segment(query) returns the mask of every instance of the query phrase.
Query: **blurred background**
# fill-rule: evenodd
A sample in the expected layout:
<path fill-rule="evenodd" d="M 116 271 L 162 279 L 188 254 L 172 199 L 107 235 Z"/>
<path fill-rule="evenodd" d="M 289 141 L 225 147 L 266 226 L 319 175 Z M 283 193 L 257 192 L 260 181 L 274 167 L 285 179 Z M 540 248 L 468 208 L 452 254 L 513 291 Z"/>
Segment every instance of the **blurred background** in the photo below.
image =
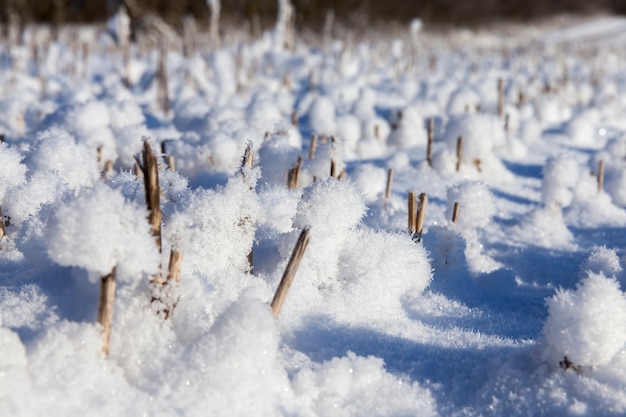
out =
<path fill-rule="evenodd" d="M 383 1 L 367 0 L 291 0 L 296 10 L 296 27 L 316 30 L 322 27 L 329 11 L 333 12 L 335 20 L 341 22 L 347 26 L 393 22 L 405 23 L 419 16 L 426 24 L 448 24 L 458 26 L 475 26 L 505 20 L 521 22 L 563 13 L 580 14 L 604 12 L 626 14 L 626 0 L 469 0 L 465 1 L 453 0 L 387 0 Z M 199 23 L 208 22 L 210 12 L 205 0 L 0 0 L 0 18 L 4 23 L 13 16 L 18 16 L 22 22 L 96 22 L 103 21 L 115 12 L 121 3 L 128 1 L 135 3 L 143 10 L 156 13 L 173 26 L 178 27 L 186 15 L 193 15 Z M 222 21 L 245 24 L 255 20 L 265 28 L 273 24 L 277 10 L 277 0 L 221 0 Z"/>

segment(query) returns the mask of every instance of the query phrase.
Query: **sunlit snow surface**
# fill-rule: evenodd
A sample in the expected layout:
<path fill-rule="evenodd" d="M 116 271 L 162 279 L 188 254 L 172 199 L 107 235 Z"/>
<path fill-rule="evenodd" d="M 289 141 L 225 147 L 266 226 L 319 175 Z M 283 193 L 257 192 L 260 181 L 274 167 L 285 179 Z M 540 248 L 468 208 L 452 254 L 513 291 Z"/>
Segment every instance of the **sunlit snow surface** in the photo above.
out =
<path fill-rule="evenodd" d="M 63 31 L 59 42 L 49 42 L 45 29 L 28 28 L 25 45 L 0 44 L 0 134 L 0 203 L 8 234 L 0 239 L 0 416 L 133 416 L 435 416 L 622 415 L 626 413 L 626 174 L 626 85 L 624 81 L 626 20 L 611 16 L 576 21 L 558 20 L 532 27 L 511 26 L 479 31 L 420 32 L 418 27 L 367 39 L 299 41 L 288 51 L 269 32 L 254 40 L 242 32 L 229 35 L 218 50 L 207 49 L 204 35 L 199 35 L 196 52 L 186 57 L 175 40 L 167 56 L 171 114 L 165 115 L 156 102 L 158 53 L 152 45 L 132 46 L 128 73 L 112 38 L 90 27 Z M 162 254 L 158 253 L 147 224 L 143 181 L 132 169 L 146 139 L 161 160 Z M 167 287 L 176 306 L 166 321 L 152 302 L 151 276 L 168 265 L 171 248 L 184 253 L 179 284 Z M 118 275 L 110 354 L 103 356 L 101 330 L 96 321 L 100 277 L 116 267 Z M 311 227 L 309 244 L 279 317 L 274 319 L 269 306 L 300 232 Z M 407 192 L 428 194 L 424 232 L 411 237 L 407 231 Z M 287 173 L 297 165 L 302 157 L 298 188 L 287 189 Z M 432 165 L 426 161 L 429 119 L 435 121 Z M 240 167 L 246 145 L 254 149 L 253 167 Z M 498 79 L 503 79 L 503 117 L 498 117 Z M 384 198 L 388 169 L 394 170 L 391 196 Z M 162 143 L 178 169 L 172 173 L 161 153 Z M 603 189 L 598 189 L 599 165 L 604 164 Z M 451 222 L 454 203 L 459 202 L 459 220 Z M 316 152 L 311 152 L 311 135 L 316 135 Z M 460 158 L 456 145 L 463 136 Z"/>

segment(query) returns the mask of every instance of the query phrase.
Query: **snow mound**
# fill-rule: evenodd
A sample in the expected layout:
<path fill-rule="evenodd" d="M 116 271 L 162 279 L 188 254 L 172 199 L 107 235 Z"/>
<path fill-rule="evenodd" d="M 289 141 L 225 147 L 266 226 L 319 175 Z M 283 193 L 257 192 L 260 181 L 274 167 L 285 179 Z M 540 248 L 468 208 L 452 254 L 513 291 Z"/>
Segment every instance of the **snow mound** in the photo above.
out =
<path fill-rule="evenodd" d="M 417 109 L 413 107 L 408 107 L 397 112 L 397 119 L 394 123 L 394 128 L 391 132 L 388 139 L 388 145 L 395 146 L 401 148 L 408 148 L 420 145 L 426 145 L 427 141 L 427 131 L 424 124 L 424 119 Z"/>
<path fill-rule="evenodd" d="M 192 194 L 187 207 L 173 214 L 169 233 L 178 237 L 182 248 L 187 252 L 184 270 L 201 272 L 210 276 L 216 273 L 230 270 L 249 271 L 248 256 L 252 248 L 255 232 L 255 225 L 260 209 L 260 203 L 257 195 L 251 189 L 258 176 L 258 169 L 248 172 L 253 184 L 249 184 L 241 175 L 230 179 L 225 187 L 218 190 L 199 189 Z"/>
<path fill-rule="evenodd" d="M 352 179 L 362 192 L 365 199 L 369 202 L 376 201 L 385 190 L 387 171 L 380 167 L 370 163 L 365 163 L 357 166 L 351 176 Z"/>
<path fill-rule="evenodd" d="M 542 193 L 542 201 L 547 206 L 555 205 L 562 207 L 568 206 L 572 201 L 574 188 L 581 174 L 581 169 L 577 162 L 573 159 L 564 154 L 554 157 L 549 158 L 544 165 L 543 170 Z"/>
<path fill-rule="evenodd" d="M 143 273 L 157 273 L 160 261 L 154 239 L 151 235 L 149 225 L 146 219 L 147 213 L 146 209 L 125 201 L 121 194 L 103 184 L 98 184 L 92 189 L 87 190 L 76 197 L 60 203 L 56 208 L 48 225 L 46 245 L 50 259 L 61 265 L 82 267 L 90 272 L 90 279 L 94 282 L 101 276 L 108 274 L 117 266 L 117 276 L 124 280 L 139 280 Z"/>
<path fill-rule="evenodd" d="M 317 365 L 312 369 L 304 369 L 297 374 L 293 382 L 294 390 L 302 407 L 312 415 L 319 416 L 384 416 L 401 416 L 405 415 L 436 416 L 435 401 L 428 390 L 419 386 L 416 382 L 410 383 L 386 372 L 382 360 L 375 357 L 360 357 L 349 351 L 346 357 L 332 359 Z M 377 395 L 367 395 L 373 392 Z"/>
<path fill-rule="evenodd" d="M 594 248 L 590 255 L 583 263 L 580 269 L 582 274 L 585 276 L 590 273 L 599 274 L 601 273 L 608 277 L 616 278 L 623 270 L 619 257 L 614 249 L 610 249 L 604 246 Z"/>
<path fill-rule="evenodd" d="M 447 197 L 446 216 L 449 220 L 452 218 L 454 203 L 458 201 L 460 213 L 457 224 L 458 227 L 464 230 L 486 227 L 490 223 L 491 217 L 496 213 L 496 209 L 493 196 L 484 182 L 467 181 L 451 187 L 447 191 Z"/>
<path fill-rule="evenodd" d="M 446 112 L 451 115 L 457 115 L 471 112 L 473 113 L 477 111 L 478 106 L 480 106 L 480 96 L 474 89 L 467 87 L 461 87 L 452 93 L 449 99 Z"/>
<path fill-rule="evenodd" d="M 312 104 L 309 112 L 310 124 L 312 131 L 318 134 L 332 135 L 336 134 L 335 107 L 333 102 L 329 97 L 323 96 L 319 96 Z"/>
<path fill-rule="evenodd" d="M 561 209 L 557 207 L 539 207 L 532 210 L 522 217 L 511 229 L 511 237 L 525 244 L 531 244 L 544 247 L 565 248 L 571 248 L 573 245 L 574 236 L 565 223 Z"/>
<path fill-rule="evenodd" d="M 434 155 L 433 165 L 438 172 L 450 174 L 456 172 L 457 156 L 457 146 L 459 138 L 462 137 L 460 173 L 467 178 L 482 177 L 486 179 L 501 181 L 508 181 L 512 180 L 512 174 L 505 168 L 497 155 L 498 151 L 506 149 L 506 136 L 502 121 L 495 116 L 487 114 L 459 114 L 451 117 L 446 126 L 443 137 L 446 147 Z"/>
<path fill-rule="evenodd" d="M 595 126 L 596 122 L 596 118 L 594 114 L 589 112 L 585 112 L 574 115 L 565 126 L 565 132 L 568 138 L 576 145 L 589 146 L 595 145 L 597 132 Z"/>
<path fill-rule="evenodd" d="M 366 207 L 360 193 L 354 184 L 348 181 L 342 181 L 331 178 L 327 180 L 317 182 L 304 190 L 303 196 L 298 207 L 298 211 L 295 218 L 294 225 L 300 228 L 308 226 L 312 228 L 312 236 L 331 236 L 343 233 L 356 227 L 365 214 Z"/>
<path fill-rule="evenodd" d="M 95 152 L 100 146 L 102 150 L 102 161 L 110 160 L 115 162 L 117 158 L 116 144 L 116 140 L 111 129 L 111 118 L 106 104 L 102 101 L 88 100 L 89 101 L 66 105 L 47 117 L 42 124 L 42 129 L 49 129 L 55 126 L 66 130 L 76 138 L 78 142 L 90 148 Z"/>
<path fill-rule="evenodd" d="M 36 139 L 36 147 L 29 159 L 33 170 L 56 176 L 67 185 L 71 191 L 76 191 L 80 188 L 94 184 L 100 177 L 97 161 L 97 150 L 77 142 L 75 138 L 65 130 L 58 128 L 54 128 L 38 133 Z"/>
<path fill-rule="evenodd" d="M 547 346 L 542 356 L 553 363 L 557 363 L 566 357 L 574 364 L 580 366 L 595 366 L 607 364 L 626 345 L 626 334 L 623 330 L 626 325 L 626 298 L 619 288 L 619 284 L 615 279 L 607 278 L 602 274 L 589 273 L 577 286 L 576 290 L 559 290 L 556 295 L 547 301 L 549 316 L 543 328 L 543 332 Z"/>

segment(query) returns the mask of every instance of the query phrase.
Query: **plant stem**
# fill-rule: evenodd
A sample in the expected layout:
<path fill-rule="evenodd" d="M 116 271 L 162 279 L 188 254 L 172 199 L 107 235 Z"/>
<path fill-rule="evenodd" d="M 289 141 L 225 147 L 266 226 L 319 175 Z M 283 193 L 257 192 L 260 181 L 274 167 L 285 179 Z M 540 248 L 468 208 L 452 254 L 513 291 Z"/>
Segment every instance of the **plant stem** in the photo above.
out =
<path fill-rule="evenodd" d="M 302 162 L 302 158 L 298 155 L 297 165 L 293 168 L 288 171 L 288 179 L 287 184 L 289 189 L 294 189 L 298 187 L 301 168 Z"/>
<path fill-rule="evenodd" d="M 456 202 L 454 204 L 452 216 L 452 221 L 455 225 L 458 221 L 459 211 L 459 204 L 460 203 Z"/>
<path fill-rule="evenodd" d="M 502 119 L 504 115 L 504 83 L 502 78 L 499 78 L 498 80 L 497 87 L 498 97 L 497 108 L 498 116 L 501 120 Z"/>
<path fill-rule="evenodd" d="M 103 340 L 103 345 L 102 350 L 106 357 L 109 353 L 110 338 L 112 323 L 116 281 L 116 268 L 112 268 L 114 269 L 107 275 L 101 278 L 100 291 L 98 309 L 97 322 L 102 326 L 104 331 Z"/>
<path fill-rule="evenodd" d="M 389 201 L 391 194 L 392 185 L 393 177 L 393 169 L 389 167 L 388 171 L 386 188 L 385 195 L 385 201 Z"/>
<path fill-rule="evenodd" d="M 161 252 L 161 218 L 160 195 L 160 190 L 158 178 L 158 165 L 154 154 L 148 141 L 144 141 L 143 156 L 143 167 L 146 205 L 149 211 L 149 221 L 156 244 Z"/>
<path fill-rule="evenodd" d="M 168 82 L 167 59 L 167 49 L 166 40 L 164 36 L 159 37 L 159 57 L 157 71 L 158 86 L 157 91 L 157 100 L 163 112 L 166 116 L 169 115 L 170 110 L 170 106 Z"/>
<path fill-rule="evenodd" d="M 598 193 L 602 192 L 603 190 L 604 176 L 605 167 L 604 160 L 600 160 L 599 162 L 598 169 L 598 174 L 597 183 Z"/>
<path fill-rule="evenodd" d="M 296 128 L 298 128 L 298 115 L 296 111 L 294 110 L 291 115 L 291 121 L 292 125 Z"/>
<path fill-rule="evenodd" d="M 428 122 L 428 132 L 427 153 L 427 161 L 429 166 L 432 166 L 432 148 L 434 137 L 434 120 L 432 117 Z"/>
<path fill-rule="evenodd" d="M 166 281 L 168 282 L 173 281 L 178 282 L 180 278 L 180 274 L 182 263 L 183 256 L 183 252 L 172 248 L 170 252 L 170 257 L 169 261 L 168 274 Z"/>
<path fill-rule="evenodd" d="M 151 227 L 151 231 L 160 254 L 162 250 L 161 235 L 161 221 L 160 190 L 158 178 L 158 165 L 154 154 L 148 141 L 144 141 L 143 155 L 143 169 L 144 179 L 145 197 L 147 208 L 149 212 L 148 220 Z M 162 284 L 162 276 L 158 274 L 154 276 L 153 281 Z"/>
<path fill-rule="evenodd" d="M 309 227 L 302 230 L 289 261 L 287 265 L 279 285 L 276 291 L 271 304 L 272 312 L 275 318 L 277 318 L 279 314 L 283 304 L 296 273 L 309 241 Z"/>
<path fill-rule="evenodd" d="M 4 218 L 1 207 L 0 208 L 0 238 L 4 237 L 6 234 Z"/>
<path fill-rule="evenodd" d="M 421 237 L 423 229 L 425 218 L 426 210 L 428 199 L 426 193 L 421 193 L 419 197 L 419 203 L 417 211 L 416 226 L 415 230 L 418 236 L 418 240 L 421 240 Z"/>
<path fill-rule="evenodd" d="M 456 153 L 457 159 L 456 168 L 456 172 L 459 172 L 461 167 L 462 153 L 463 141 L 463 137 L 459 136 L 457 140 Z"/>
<path fill-rule="evenodd" d="M 408 230 L 410 235 L 413 236 L 416 230 L 417 219 L 416 218 L 416 192 L 408 192 Z"/>
<path fill-rule="evenodd" d="M 314 159 L 315 155 L 316 148 L 317 146 L 317 142 L 318 138 L 316 134 L 313 134 L 311 138 L 308 157 L 310 159 Z"/>

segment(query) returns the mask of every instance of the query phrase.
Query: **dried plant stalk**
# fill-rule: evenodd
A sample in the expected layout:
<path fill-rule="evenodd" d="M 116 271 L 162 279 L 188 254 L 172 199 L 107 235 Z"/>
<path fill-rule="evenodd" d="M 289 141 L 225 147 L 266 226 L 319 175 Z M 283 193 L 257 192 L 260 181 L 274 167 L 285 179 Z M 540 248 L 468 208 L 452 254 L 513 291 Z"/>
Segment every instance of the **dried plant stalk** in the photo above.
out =
<path fill-rule="evenodd" d="M 497 83 L 498 97 L 497 107 L 498 115 L 501 119 L 504 115 L 504 83 L 502 78 L 499 78 Z"/>
<path fill-rule="evenodd" d="M 170 256 L 168 270 L 168 275 L 166 281 L 169 282 L 178 282 L 180 278 L 180 274 L 182 263 L 183 256 L 183 252 L 172 248 L 170 252 Z"/>
<path fill-rule="evenodd" d="M 330 162 L 330 177 L 335 178 L 336 174 L 336 163 L 334 159 L 331 159 Z"/>
<path fill-rule="evenodd" d="M 42 100 L 46 99 L 47 95 L 47 78 L 42 75 L 39 76 L 40 90 L 40 96 Z"/>
<path fill-rule="evenodd" d="M 220 38 L 220 34 L 219 21 L 221 9 L 219 1 L 207 1 L 207 4 L 211 10 L 211 14 L 209 30 L 209 36 L 210 44 L 212 48 L 218 48 L 221 42 Z"/>
<path fill-rule="evenodd" d="M 282 84 L 284 88 L 288 91 L 291 90 L 291 79 L 289 75 L 290 74 L 285 74 L 282 79 Z"/>
<path fill-rule="evenodd" d="M 179 298 L 169 290 L 173 287 L 172 286 L 179 282 L 183 256 L 183 252 L 172 246 L 170 253 L 168 269 L 168 273 L 165 281 L 154 278 L 152 282 L 155 284 L 152 288 L 152 296 L 151 303 L 155 303 L 157 315 L 165 320 L 169 318 L 178 304 Z"/>
<path fill-rule="evenodd" d="M 158 166 L 157 161 L 148 141 L 144 141 L 143 158 L 143 167 L 146 205 L 149 211 L 149 222 L 152 228 L 152 233 L 159 249 L 161 249 L 161 219 L 160 196 L 160 191 L 158 179 Z"/>
<path fill-rule="evenodd" d="M 4 218 L 1 207 L 0 208 L 0 238 L 1 238 L 7 235 L 6 234 Z"/>
<path fill-rule="evenodd" d="M 379 125 L 375 125 L 374 128 L 374 134 L 375 138 L 379 140 L 381 139 L 380 134 L 380 129 Z"/>
<path fill-rule="evenodd" d="M 136 177 L 138 178 L 143 177 L 143 172 L 141 166 L 137 163 L 135 163 L 134 168 L 134 172 Z"/>
<path fill-rule="evenodd" d="M 86 41 L 81 44 L 82 58 L 82 77 L 84 80 L 88 79 L 88 73 L 89 51 L 89 45 Z"/>
<path fill-rule="evenodd" d="M 105 356 L 108 356 L 109 352 L 110 338 L 112 323 L 116 280 L 116 268 L 112 268 L 114 269 L 107 275 L 101 278 L 99 301 L 98 308 L 97 321 L 104 329 L 102 350 Z"/>
<path fill-rule="evenodd" d="M 323 30 L 323 44 L 325 49 L 327 49 L 332 39 L 333 27 L 334 22 L 335 18 L 334 9 L 328 9 L 326 13 L 324 25 Z"/>
<path fill-rule="evenodd" d="M 432 149 L 434 137 L 434 120 L 432 117 L 428 122 L 428 132 L 427 153 L 427 161 L 429 166 L 432 166 Z"/>
<path fill-rule="evenodd" d="M 421 238 L 422 233 L 425 219 L 426 210 L 428 199 L 426 193 L 421 193 L 419 196 L 419 203 L 417 211 L 416 222 L 416 228 L 415 228 L 417 235 Z"/>
<path fill-rule="evenodd" d="M 158 88 L 157 89 L 157 100 L 160 107 L 164 114 L 168 115 L 170 111 L 170 106 L 168 82 L 167 61 L 167 51 L 165 38 L 161 37 L 159 40 L 159 57 L 157 71 Z"/>
<path fill-rule="evenodd" d="M 459 172 L 461 167 L 462 153 L 463 141 L 463 137 L 459 136 L 457 140 L 456 154 L 457 158 L 456 168 L 456 172 Z"/>
<path fill-rule="evenodd" d="M 294 189 L 298 187 L 299 183 L 300 171 L 301 173 L 302 158 L 298 155 L 297 166 L 293 168 L 288 171 L 288 179 L 287 184 L 289 189 Z"/>
<path fill-rule="evenodd" d="M 253 167 L 254 159 L 254 155 L 251 143 L 248 143 L 245 150 L 242 158 L 240 167 L 239 174 L 245 183 L 249 186 L 250 190 L 252 190 L 254 181 L 251 177 L 247 169 L 251 169 Z"/>
<path fill-rule="evenodd" d="M 151 231 L 158 249 L 160 253 L 162 249 L 161 238 L 161 220 L 160 191 L 158 177 L 158 166 L 157 161 L 148 141 L 144 141 L 144 146 L 142 154 L 143 158 L 143 167 L 145 194 L 146 205 L 149 212 L 148 220 L 151 227 Z M 158 283 L 162 283 L 162 277 L 158 275 L 154 277 L 154 281 Z"/>
<path fill-rule="evenodd" d="M 172 172 L 177 170 L 176 169 L 175 164 L 175 160 L 173 155 L 168 155 L 167 157 L 167 161 L 168 167 Z"/>
<path fill-rule="evenodd" d="M 124 71 L 123 82 L 126 87 L 129 88 L 131 87 L 131 75 L 130 77 L 131 71 L 131 48 L 130 43 L 125 39 L 122 46 L 122 51 Z"/>
<path fill-rule="evenodd" d="M 454 224 L 455 224 L 458 222 L 459 210 L 459 202 L 455 202 L 453 208 L 452 219 L 451 219 Z"/>
<path fill-rule="evenodd" d="M 186 58 L 192 57 L 195 52 L 196 48 L 197 40 L 197 31 L 195 21 L 195 19 L 191 17 L 186 17 L 183 21 L 183 53 Z"/>
<path fill-rule="evenodd" d="M 23 112 L 19 112 L 17 116 L 16 115 L 16 120 L 18 128 L 18 132 L 20 136 L 23 136 L 25 131 L 25 121 Z"/>
<path fill-rule="evenodd" d="M 104 169 L 104 173 L 107 174 L 112 174 L 113 172 L 113 163 L 111 160 L 107 160 L 105 163 Z"/>
<path fill-rule="evenodd" d="M 393 169 L 389 167 L 388 171 L 386 187 L 385 196 L 385 200 L 387 201 L 390 199 L 392 186 L 393 176 Z"/>
<path fill-rule="evenodd" d="M 408 226 L 409 234 L 411 235 L 415 234 L 417 222 L 416 214 L 417 216 L 416 201 L 416 192 L 408 192 Z"/>
<path fill-rule="evenodd" d="M 301 171 L 302 162 L 302 160 L 301 156 L 298 156 L 297 163 L 297 165 L 295 169 L 295 176 L 296 188 L 299 184 L 299 180 Z"/>
<path fill-rule="evenodd" d="M 288 170 L 287 181 L 287 185 L 288 189 L 293 189 L 297 188 L 296 176 L 295 171 L 296 167 Z"/>
<path fill-rule="evenodd" d="M 318 138 L 316 134 L 314 134 L 311 136 L 311 140 L 309 150 L 308 158 L 310 159 L 314 159 L 315 155 L 316 148 L 317 146 L 317 142 Z"/>
<path fill-rule="evenodd" d="M 298 115 L 296 111 L 294 110 L 291 115 L 291 122 L 294 127 L 298 128 Z"/>
<path fill-rule="evenodd" d="M 599 193 L 603 191 L 604 175 L 605 167 L 604 160 L 600 160 L 598 166 L 597 189 L 598 188 Z"/>
<path fill-rule="evenodd" d="M 254 155 L 251 143 L 248 143 L 244 152 L 242 159 L 240 171 L 240 175 L 242 176 L 243 180 L 249 187 L 250 191 L 254 190 L 253 189 L 253 180 L 249 176 L 245 168 L 251 169 L 253 167 L 254 159 Z M 249 264 L 249 271 L 252 272 L 253 262 L 253 249 L 251 248 L 249 253 L 247 257 Z M 251 221 L 249 217 L 244 217 L 240 219 L 240 225 L 245 228 L 250 225 Z"/>
<path fill-rule="evenodd" d="M 273 298 L 271 305 L 273 315 L 276 319 L 279 314 L 290 287 L 292 283 L 309 241 L 309 228 L 303 229 L 295 246 L 282 278 Z"/>
<path fill-rule="evenodd" d="M 347 174 L 346 170 L 344 167 L 340 172 L 338 176 L 337 175 L 337 179 L 341 180 L 345 178 L 346 178 Z"/>
<path fill-rule="evenodd" d="M 241 167 L 240 172 L 242 172 L 243 174 L 244 168 L 251 168 L 253 167 L 254 159 L 254 155 L 251 144 L 249 142 L 244 152 L 241 163 Z"/>

